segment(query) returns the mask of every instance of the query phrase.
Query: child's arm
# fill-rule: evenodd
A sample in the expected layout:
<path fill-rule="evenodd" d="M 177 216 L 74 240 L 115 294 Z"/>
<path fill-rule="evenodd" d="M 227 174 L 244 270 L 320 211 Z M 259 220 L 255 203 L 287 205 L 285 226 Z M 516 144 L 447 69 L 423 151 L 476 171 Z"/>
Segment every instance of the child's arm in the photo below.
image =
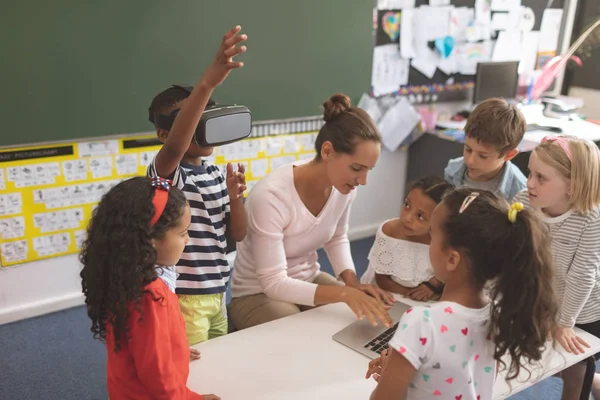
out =
<path fill-rule="evenodd" d="M 229 163 L 227 166 L 227 173 L 226 180 L 230 202 L 229 207 L 229 217 L 226 224 L 226 234 L 232 239 L 238 242 L 242 241 L 246 237 L 247 221 L 247 217 L 243 202 L 243 194 L 246 188 L 245 174 L 244 176 L 245 169 L 244 165 L 240 163 L 238 165 L 238 171 L 233 172 L 233 166 Z"/>
<path fill-rule="evenodd" d="M 435 348 L 432 321 L 423 321 L 423 314 L 428 309 L 423 307 L 411 307 L 405 312 L 400 321 L 402 328 L 397 330 L 389 343 L 389 348 L 385 362 L 378 380 L 378 384 L 371 396 L 370 400 L 389 399 L 406 399 L 408 389 L 416 373 L 426 361 L 431 359 Z"/>
<path fill-rule="evenodd" d="M 242 68 L 243 63 L 233 61 L 233 57 L 245 51 L 245 46 L 236 47 L 236 45 L 247 39 L 247 35 L 238 35 L 241 28 L 237 26 L 226 33 L 215 57 L 210 65 L 203 74 L 177 116 L 166 140 L 156 157 L 155 163 L 157 175 L 167 178 L 171 177 L 178 166 L 189 147 L 195 131 L 203 112 L 214 89 L 224 81 L 232 69 Z"/>
<path fill-rule="evenodd" d="M 444 285 L 441 281 L 434 277 L 429 280 L 420 284 L 415 288 L 409 290 L 408 295 L 411 299 L 418 301 L 427 301 L 433 298 L 437 294 L 441 294 Z"/>
<path fill-rule="evenodd" d="M 411 289 L 399 284 L 392 279 L 390 275 L 386 275 L 375 273 L 375 279 L 377 284 L 380 288 L 389 292 L 396 293 L 405 296 L 407 296 Z"/>
<path fill-rule="evenodd" d="M 378 383 L 369 400 L 405 399 L 407 394 L 407 390 L 416 372 L 416 370 L 409 361 L 396 350 L 391 350 L 383 367 L 381 375 L 378 379 Z"/>
<path fill-rule="evenodd" d="M 584 351 L 584 347 L 589 347 L 585 341 L 577 336 L 573 330 L 576 320 L 589 298 L 596 281 L 598 272 L 600 268 L 600 248 L 597 243 L 600 236 L 600 217 L 590 222 L 580 237 L 577 250 L 570 268 L 567 274 L 565 291 L 559 312 L 558 323 L 559 327 L 556 334 L 556 338 L 566 350 L 576 353 Z"/>

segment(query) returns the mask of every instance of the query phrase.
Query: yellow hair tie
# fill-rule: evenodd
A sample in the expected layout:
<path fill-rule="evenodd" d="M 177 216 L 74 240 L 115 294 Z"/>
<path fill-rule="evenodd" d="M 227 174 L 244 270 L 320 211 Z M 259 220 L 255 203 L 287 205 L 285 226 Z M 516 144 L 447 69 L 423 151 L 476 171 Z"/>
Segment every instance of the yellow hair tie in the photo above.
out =
<path fill-rule="evenodd" d="M 516 202 L 511 205 L 509 210 L 508 213 L 508 218 L 510 222 L 514 224 L 516 221 L 518 212 L 522 211 L 524 208 L 523 204 L 520 202 Z"/>

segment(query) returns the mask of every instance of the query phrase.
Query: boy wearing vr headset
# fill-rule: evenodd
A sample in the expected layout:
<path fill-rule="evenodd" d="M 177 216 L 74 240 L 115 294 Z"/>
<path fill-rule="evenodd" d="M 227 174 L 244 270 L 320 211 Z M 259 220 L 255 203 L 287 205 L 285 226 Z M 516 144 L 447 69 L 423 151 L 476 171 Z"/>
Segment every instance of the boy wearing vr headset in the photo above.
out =
<path fill-rule="evenodd" d="M 184 192 L 190 205 L 192 216 L 189 231 L 190 239 L 176 267 L 178 275 L 176 288 L 182 313 L 185 319 L 188 342 L 192 345 L 227 333 L 228 329 L 225 302 L 225 294 L 230 275 L 230 269 L 226 259 L 226 235 L 236 241 L 242 241 L 246 233 L 246 215 L 242 199 L 246 186 L 243 165 L 238 164 L 238 171 L 234 171 L 233 166 L 228 164 L 225 179 L 217 166 L 201 159 L 212 154 L 213 146 L 201 146 L 206 143 L 206 139 L 198 140 L 195 135 L 205 108 L 215 106 L 210 97 L 214 89 L 224 81 L 232 69 L 242 68 L 243 63 L 234 61 L 233 57 L 244 52 L 247 48 L 240 44 L 248 38 L 240 32 L 241 27 L 237 26 L 225 34 L 215 58 L 192 90 L 181 86 L 175 86 L 160 93 L 153 99 L 150 109 L 150 121 L 156 125 L 158 137 L 163 145 L 146 172 L 151 177 L 160 177 L 173 180 L 173 184 Z"/>

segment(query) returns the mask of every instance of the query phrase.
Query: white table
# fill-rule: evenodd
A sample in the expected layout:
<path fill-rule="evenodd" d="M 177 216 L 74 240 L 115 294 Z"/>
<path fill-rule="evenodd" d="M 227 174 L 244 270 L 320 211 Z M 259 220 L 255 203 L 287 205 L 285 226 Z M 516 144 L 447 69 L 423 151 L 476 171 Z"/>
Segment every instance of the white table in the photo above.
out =
<path fill-rule="evenodd" d="M 332 335 L 355 320 L 355 316 L 345 304 L 339 303 L 325 306 L 214 339 L 195 346 L 201 353 L 202 359 L 191 363 L 188 386 L 196 392 L 217 394 L 224 400 L 241 400 L 254 399 L 269 400 L 342 399 L 349 400 L 368 399 L 376 384 L 372 379 L 365 379 L 368 361 L 366 357 L 332 340 Z M 506 382 L 499 378 L 494 389 L 494 399 L 502 399 L 523 390 L 544 379 L 600 351 L 600 339 L 579 330 L 578 333 L 592 346 L 585 354 L 577 356 L 560 351 L 549 350 L 543 361 L 546 368 L 533 370 L 532 380 L 526 381 L 527 375 L 523 370 L 522 378 L 511 382 L 512 392 Z"/>

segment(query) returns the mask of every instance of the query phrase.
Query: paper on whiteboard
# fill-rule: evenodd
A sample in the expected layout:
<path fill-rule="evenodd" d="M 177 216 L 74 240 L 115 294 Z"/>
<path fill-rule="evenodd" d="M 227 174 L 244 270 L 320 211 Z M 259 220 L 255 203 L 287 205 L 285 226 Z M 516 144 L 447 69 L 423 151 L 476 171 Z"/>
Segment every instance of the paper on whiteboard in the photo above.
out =
<path fill-rule="evenodd" d="M 523 75 L 525 74 L 529 76 L 534 72 L 536 66 L 537 54 L 539 43 L 540 31 L 532 31 L 523 33 L 522 46 L 522 56 L 519 64 L 518 71 L 519 75 Z"/>
<path fill-rule="evenodd" d="M 509 31 L 518 30 L 519 26 L 521 11 L 520 9 L 516 9 L 509 12 L 497 12 L 493 14 L 492 21 L 492 29 L 499 31 Z"/>
<path fill-rule="evenodd" d="M 289 136 L 284 137 L 284 154 L 290 154 L 297 153 L 300 149 L 299 150 L 300 142 L 299 144 L 297 135 L 293 135 Z"/>
<path fill-rule="evenodd" d="M 563 9 L 545 9 L 543 13 L 540 30 L 539 49 L 540 52 L 556 51 L 558 44 L 558 40 L 562 19 L 563 13 Z"/>
<path fill-rule="evenodd" d="M 418 8 L 415 23 L 415 41 L 417 45 L 422 42 L 432 41 L 439 38 L 444 38 L 449 34 L 450 24 L 450 16 L 451 10 L 455 7 L 451 6 L 434 7 L 425 5 Z"/>
<path fill-rule="evenodd" d="M 265 151 L 266 155 L 270 156 L 277 155 L 281 154 L 282 148 L 283 148 L 282 139 L 281 137 L 270 137 L 265 140 Z"/>
<path fill-rule="evenodd" d="M 267 172 L 268 168 L 268 160 L 269 159 L 265 158 L 263 159 L 259 159 L 251 160 L 250 163 L 250 174 L 251 172 L 253 178 L 256 178 L 265 176 Z"/>
<path fill-rule="evenodd" d="M 382 142 L 385 147 L 392 152 L 396 150 L 400 145 L 411 133 L 420 121 L 421 117 L 410 104 L 406 98 L 402 97 L 395 105 L 388 109 L 378 125 L 380 131 L 382 136 Z"/>
<path fill-rule="evenodd" d="M 454 38 L 455 42 L 460 42 L 468 40 L 468 30 L 474 26 L 475 13 L 473 8 L 462 7 L 458 7 L 451 10 L 450 22 L 449 35 Z"/>
<path fill-rule="evenodd" d="M 302 147 L 304 152 L 309 151 L 314 151 L 315 149 L 314 147 L 317 135 L 318 134 L 302 134 L 301 137 Z"/>
<path fill-rule="evenodd" d="M 521 58 L 521 49 L 522 45 L 521 38 L 521 31 L 501 31 L 498 36 L 494 49 L 492 57 L 492 61 L 498 62 L 501 61 L 519 61 Z"/>
<path fill-rule="evenodd" d="M 138 170 L 138 155 L 135 153 L 131 154 L 123 154 L 116 156 L 115 161 L 116 166 L 118 175 L 130 175 L 137 174 Z"/>
<path fill-rule="evenodd" d="M 489 25 L 491 18 L 491 7 L 490 0 L 475 0 L 475 14 L 476 22 L 482 24 Z"/>
<path fill-rule="evenodd" d="M 394 10 L 399 9 L 414 8 L 415 4 L 415 0 L 377 0 L 377 9 L 392 9 Z"/>
<path fill-rule="evenodd" d="M 139 159 L 141 168 L 142 167 L 147 167 L 152 161 L 155 157 L 157 155 L 158 151 L 147 151 L 145 152 L 141 152 L 140 155 L 140 159 Z"/>
<path fill-rule="evenodd" d="M 4 243 L 0 244 L 0 253 L 3 259 L 8 263 L 27 260 L 28 247 L 27 240 L 20 240 L 18 241 Z"/>
<path fill-rule="evenodd" d="M 79 157 L 104 156 L 117 154 L 119 150 L 119 144 L 118 140 L 106 140 L 108 141 L 84 142 L 78 144 Z"/>
<path fill-rule="evenodd" d="M 491 10 L 494 11 L 508 11 L 516 9 L 514 8 L 519 8 L 521 5 L 521 0 L 492 0 L 491 3 Z"/>
<path fill-rule="evenodd" d="M 380 109 L 376 99 L 372 98 L 367 94 L 363 93 L 359 102 L 357 106 L 367 112 L 376 124 L 380 120 L 382 113 Z"/>
<path fill-rule="evenodd" d="M 21 192 L 16 193 L 11 193 L 3 195 L 0 195 L 0 215 L 22 214 L 22 201 Z"/>
<path fill-rule="evenodd" d="M 11 239 L 19 238 L 25 236 L 25 221 L 23 216 L 18 216 L 10 218 L 0 219 L 0 239 L 4 240 Z"/>
<path fill-rule="evenodd" d="M 414 38 L 415 15 L 417 15 L 416 10 L 412 9 L 406 9 L 401 11 L 400 39 L 400 49 L 402 58 L 407 59 L 414 58 L 416 55 L 414 44 L 415 36 Z"/>
<path fill-rule="evenodd" d="M 399 49 L 397 44 L 387 44 L 389 45 L 375 46 L 373 53 L 373 57 L 372 78 L 371 82 L 373 89 L 373 95 L 379 96 L 398 91 L 400 86 L 406 85 L 408 81 L 409 65 L 409 61 L 405 59 L 401 58 Z"/>
<path fill-rule="evenodd" d="M 113 165 L 113 161 L 112 157 L 96 157 L 91 159 L 90 160 L 90 170 L 94 179 L 109 177 L 112 175 Z"/>
<path fill-rule="evenodd" d="M 275 157 L 270 159 L 270 167 L 271 171 L 275 170 L 284 165 L 289 164 L 297 160 L 295 156 L 282 156 L 280 157 Z"/>
<path fill-rule="evenodd" d="M 434 76 L 436 70 L 441 60 L 439 54 L 428 48 L 426 48 L 419 52 L 420 54 L 415 58 L 411 60 L 411 66 L 417 70 L 430 79 Z"/>
<path fill-rule="evenodd" d="M 471 42 L 475 42 L 483 40 L 490 40 L 492 30 L 491 27 L 491 17 L 490 0 L 475 0 L 475 21 L 472 28 L 468 29 L 468 40 Z"/>
<path fill-rule="evenodd" d="M 450 55 L 450 56 L 444 59 L 443 58 L 441 59 L 437 68 L 443 72 L 447 75 L 449 75 L 453 74 L 457 72 L 456 51 L 453 51 Z"/>
<path fill-rule="evenodd" d="M 475 75 L 477 63 L 490 61 L 492 52 L 492 41 L 485 41 L 480 43 L 469 43 L 459 44 L 456 48 L 456 66 L 457 72 L 466 75 Z"/>
<path fill-rule="evenodd" d="M 521 7 L 521 10 L 519 14 L 518 23 L 518 29 L 524 32 L 528 32 L 532 31 L 535 24 L 535 15 L 532 9 L 528 7 Z"/>

